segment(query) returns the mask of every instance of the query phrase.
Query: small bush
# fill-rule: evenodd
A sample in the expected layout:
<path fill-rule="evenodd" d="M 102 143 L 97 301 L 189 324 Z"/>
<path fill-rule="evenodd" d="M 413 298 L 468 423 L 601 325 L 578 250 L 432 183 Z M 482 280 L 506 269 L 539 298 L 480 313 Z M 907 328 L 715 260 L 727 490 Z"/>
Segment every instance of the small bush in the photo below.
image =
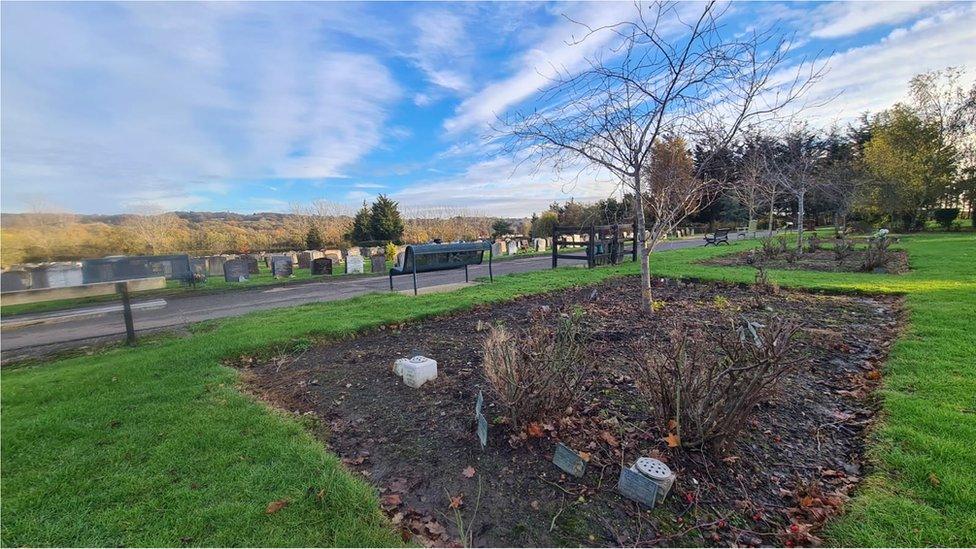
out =
<path fill-rule="evenodd" d="M 819 237 L 817 233 L 812 233 L 807 239 L 807 251 L 811 253 L 816 252 L 822 249 L 823 245 L 822 239 Z"/>
<path fill-rule="evenodd" d="M 780 251 L 780 246 L 775 237 L 771 236 L 760 237 L 759 241 L 761 246 L 762 255 L 768 259 L 772 259 L 779 255 Z"/>
<path fill-rule="evenodd" d="M 761 294 L 772 294 L 774 295 L 779 293 L 779 285 L 775 282 L 771 281 L 764 266 L 761 264 L 756 264 L 755 266 L 757 270 L 755 277 L 755 290 Z"/>
<path fill-rule="evenodd" d="M 852 242 L 844 237 L 835 241 L 833 249 L 834 256 L 836 261 L 841 262 L 848 258 L 854 251 L 854 246 Z"/>
<path fill-rule="evenodd" d="M 960 212 L 960 208 L 940 208 L 933 211 L 932 214 L 933 219 L 946 230 L 950 230 L 954 221 L 955 221 Z"/>
<path fill-rule="evenodd" d="M 800 254 L 799 250 L 793 247 L 791 247 L 784 251 L 784 256 L 788 264 L 794 265 L 799 258 Z"/>
<path fill-rule="evenodd" d="M 634 373 L 638 389 L 651 405 L 664 425 L 672 425 L 683 447 L 718 449 L 743 428 L 756 405 L 769 396 L 779 380 L 796 366 L 796 361 L 790 359 L 791 342 L 799 326 L 787 321 L 774 320 L 765 328 L 755 323 L 741 322 L 717 337 L 697 329 L 675 325 L 666 341 L 660 341 L 648 351 L 639 348 Z"/>
<path fill-rule="evenodd" d="M 517 431 L 528 422 L 539 420 L 554 412 L 567 408 L 581 398 L 591 365 L 585 352 L 585 334 L 581 314 L 575 311 L 571 314 L 550 312 L 546 307 L 534 312 L 527 327 L 515 333 L 503 326 L 491 326 L 483 344 L 483 365 L 486 379 L 499 400 L 506 409 L 513 426 Z"/>
<path fill-rule="evenodd" d="M 890 249 L 891 240 L 885 236 L 880 236 L 869 241 L 861 268 L 862 271 L 870 272 L 876 269 L 884 269 L 892 259 Z"/>
<path fill-rule="evenodd" d="M 778 250 L 776 254 L 782 254 L 786 253 L 794 247 L 791 245 L 794 241 L 792 236 L 784 235 L 779 235 L 776 239 L 776 245 Z"/>

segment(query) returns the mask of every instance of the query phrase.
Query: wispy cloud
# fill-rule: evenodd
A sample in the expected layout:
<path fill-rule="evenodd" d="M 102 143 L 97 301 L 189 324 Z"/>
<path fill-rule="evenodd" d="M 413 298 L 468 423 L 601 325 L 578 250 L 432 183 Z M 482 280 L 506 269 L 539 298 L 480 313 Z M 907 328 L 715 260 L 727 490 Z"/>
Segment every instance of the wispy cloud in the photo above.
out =
<path fill-rule="evenodd" d="M 829 3 L 813 12 L 810 17 L 816 21 L 815 26 L 809 35 L 815 38 L 836 38 L 848 36 L 882 25 L 898 24 L 906 21 L 941 3 L 933 1 L 902 1 L 894 2 L 853 1 Z"/>

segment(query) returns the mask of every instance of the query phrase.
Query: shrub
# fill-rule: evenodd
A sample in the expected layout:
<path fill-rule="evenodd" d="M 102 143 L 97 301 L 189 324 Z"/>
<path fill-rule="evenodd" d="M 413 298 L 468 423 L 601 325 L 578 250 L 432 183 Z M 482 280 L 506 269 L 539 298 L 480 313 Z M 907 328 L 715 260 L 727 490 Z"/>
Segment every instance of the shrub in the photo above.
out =
<path fill-rule="evenodd" d="M 811 253 L 818 251 L 822 249 L 823 243 L 821 239 L 817 233 L 812 233 L 807 239 L 807 251 Z"/>
<path fill-rule="evenodd" d="M 398 251 L 398 247 L 391 241 L 385 245 L 385 256 L 386 260 L 396 262 Z"/>
<path fill-rule="evenodd" d="M 892 258 L 889 248 L 892 240 L 884 236 L 880 236 L 869 241 L 861 268 L 862 271 L 872 271 L 876 269 L 885 269 Z"/>
<path fill-rule="evenodd" d="M 849 257 L 854 253 L 854 243 L 844 237 L 834 242 L 834 246 L 833 250 L 835 259 L 839 262 L 843 261 Z"/>
<path fill-rule="evenodd" d="M 789 247 L 788 249 L 784 251 L 784 256 L 788 264 L 794 265 L 799 258 L 800 253 L 797 249 L 793 247 Z"/>
<path fill-rule="evenodd" d="M 525 423 L 539 420 L 556 411 L 562 410 L 579 400 L 582 396 L 585 381 L 592 369 L 585 351 L 585 336 L 581 313 L 553 313 L 544 307 L 532 314 L 528 326 L 515 334 L 503 326 L 491 326 L 483 344 L 483 368 L 489 385 L 506 410 L 514 428 L 518 431 Z"/>
<path fill-rule="evenodd" d="M 672 328 L 666 341 L 660 341 L 648 350 L 639 349 L 634 374 L 639 392 L 651 405 L 663 424 L 672 425 L 682 447 L 718 449 L 743 428 L 756 405 L 769 396 L 779 380 L 796 366 L 797 362 L 790 359 L 791 341 L 799 326 L 788 321 L 773 320 L 767 328 L 752 322 L 733 323 L 730 329 L 716 337 L 713 332 L 677 325 Z"/>
<path fill-rule="evenodd" d="M 932 214 L 933 219 L 946 230 L 950 230 L 954 221 L 955 221 L 960 212 L 960 208 L 940 208 L 933 211 Z"/>
<path fill-rule="evenodd" d="M 767 258 L 775 258 L 780 252 L 779 244 L 776 238 L 772 236 L 766 236 L 759 239 L 763 256 Z"/>
<path fill-rule="evenodd" d="M 793 239 L 791 236 L 783 235 L 779 235 L 776 239 L 776 245 L 778 249 L 778 254 L 786 253 L 794 247 L 792 245 Z"/>

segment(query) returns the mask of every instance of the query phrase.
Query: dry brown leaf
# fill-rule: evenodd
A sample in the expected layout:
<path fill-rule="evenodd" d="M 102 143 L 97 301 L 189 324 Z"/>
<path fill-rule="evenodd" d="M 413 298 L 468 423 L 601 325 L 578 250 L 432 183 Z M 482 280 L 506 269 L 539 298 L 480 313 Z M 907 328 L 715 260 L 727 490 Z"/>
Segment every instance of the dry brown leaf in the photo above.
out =
<path fill-rule="evenodd" d="M 928 477 L 928 479 L 931 485 L 937 487 L 941 484 L 940 480 L 934 472 L 931 472 Z"/>
<path fill-rule="evenodd" d="M 465 477 L 466 478 L 472 478 L 476 473 L 476 471 L 473 467 L 469 465 L 463 471 L 462 469 L 461 475 Z"/>
<path fill-rule="evenodd" d="M 580 458 L 585 462 L 589 462 L 591 458 L 591 454 L 590 453 L 581 451 L 579 454 Z"/>
<path fill-rule="evenodd" d="M 277 512 L 288 505 L 289 501 L 286 499 L 281 499 L 269 503 L 266 509 L 266 514 L 273 514 Z"/>
<path fill-rule="evenodd" d="M 619 442 L 615 436 L 608 431 L 600 431 L 600 438 L 607 444 L 612 447 L 619 447 Z"/>
<path fill-rule="evenodd" d="M 535 438 L 540 438 L 545 434 L 540 424 L 536 422 L 532 422 L 526 427 L 526 431 L 529 436 Z"/>
<path fill-rule="evenodd" d="M 879 370 L 875 369 L 873 369 L 865 374 L 865 378 L 869 380 L 875 381 L 880 379 L 881 378 L 881 374 Z"/>
<path fill-rule="evenodd" d="M 680 446 L 681 442 L 679 437 L 675 433 L 670 433 L 663 439 L 669 447 L 674 448 Z"/>
<path fill-rule="evenodd" d="M 459 509 L 463 504 L 463 496 L 451 496 L 450 501 L 449 507 L 453 509 Z"/>
<path fill-rule="evenodd" d="M 388 494 L 381 499 L 381 505 L 385 507 L 394 508 L 402 504 L 402 497 L 398 494 Z"/>

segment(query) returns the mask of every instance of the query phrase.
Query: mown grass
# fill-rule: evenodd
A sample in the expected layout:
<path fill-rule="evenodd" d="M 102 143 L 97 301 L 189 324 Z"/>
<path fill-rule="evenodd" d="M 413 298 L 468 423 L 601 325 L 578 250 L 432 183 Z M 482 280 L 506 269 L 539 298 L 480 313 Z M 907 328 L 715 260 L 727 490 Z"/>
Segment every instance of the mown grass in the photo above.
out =
<path fill-rule="evenodd" d="M 208 324 L 186 338 L 158 338 L 133 349 L 126 348 L 2 372 L 2 544 L 7 545 L 390 545 L 399 543 L 380 516 L 371 487 L 348 474 L 296 418 L 273 412 L 237 390 L 237 372 L 220 364 L 220 360 L 249 353 L 285 351 L 307 345 L 311 337 L 344 337 L 374 326 L 413 320 L 523 295 L 598 282 L 612 276 L 637 272 L 634 264 L 589 270 L 573 268 L 498 277 L 495 284 L 415 298 L 398 294 L 374 294 L 349 300 L 262 312 Z M 976 545 L 976 460 L 972 457 L 976 441 L 976 322 L 976 240 L 970 235 L 939 234 L 906 238 L 913 271 L 904 275 L 772 271 L 771 276 L 782 285 L 837 291 L 906 293 L 910 319 L 910 331 L 894 348 L 884 378 L 885 420 L 874 436 L 871 454 L 877 465 L 844 517 L 829 528 L 829 540 L 844 545 Z M 694 262 L 730 250 L 710 247 L 661 252 L 652 259 L 657 276 L 683 276 L 751 282 L 753 269 L 703 266 Z M 264 514 L 267 503 L 284 498 L 292 503 L 272 516 Z M 305 494 L 325 488 L 322 502 Z"/>

